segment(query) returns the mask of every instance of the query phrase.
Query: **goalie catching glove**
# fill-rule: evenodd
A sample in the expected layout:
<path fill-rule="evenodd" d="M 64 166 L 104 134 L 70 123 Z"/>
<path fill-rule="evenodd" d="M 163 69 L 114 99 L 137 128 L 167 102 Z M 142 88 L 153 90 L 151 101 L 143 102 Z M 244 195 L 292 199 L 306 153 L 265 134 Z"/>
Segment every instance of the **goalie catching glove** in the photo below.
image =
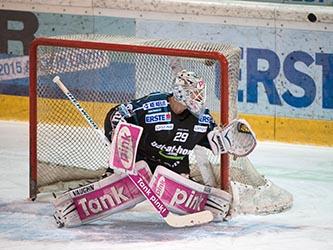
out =
<path fill-rule="evenodd" d="M 230 124 L 223 128 L 219 127 L 216 128 L 212 131 L 207 134 L 208 138 L 213 154 L 217 155 L 219 154 L 228 153 L 232 154 L 237 157 L 240 156 L 245 156 L 252 152 L 256 145 L 256 137 L 249 124 L 244 120 L 241 119 L 237 120 L 233 120 Z"/>

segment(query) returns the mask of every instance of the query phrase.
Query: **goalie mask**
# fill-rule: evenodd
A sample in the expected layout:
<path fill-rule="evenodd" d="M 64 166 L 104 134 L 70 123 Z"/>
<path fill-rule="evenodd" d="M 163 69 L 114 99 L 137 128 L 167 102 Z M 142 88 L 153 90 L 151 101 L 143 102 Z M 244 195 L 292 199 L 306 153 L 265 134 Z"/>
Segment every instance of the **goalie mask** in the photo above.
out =
<path fill-rule="evenodd" d="M 184 105 L 188 108 L 190 112 L 197 116 L 204 112 L 205 107 L 206 97 L 206 85 L 203 79 L 195 74 L 194 72 L 189 72 L 185 70 L 180 71 L 182 72 L 177 73 L 174 83 L 173 90 L 173 94 L 176 100 Z"/>

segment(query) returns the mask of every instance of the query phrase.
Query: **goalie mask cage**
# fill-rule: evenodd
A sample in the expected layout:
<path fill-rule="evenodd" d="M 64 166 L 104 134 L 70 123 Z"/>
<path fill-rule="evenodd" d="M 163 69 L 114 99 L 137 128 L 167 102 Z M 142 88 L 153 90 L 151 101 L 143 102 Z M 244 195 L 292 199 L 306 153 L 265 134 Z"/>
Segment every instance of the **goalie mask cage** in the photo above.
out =
<path fill-rule="evenodd" d="M 240 50 L 227 44 L 144 39 L 103 35 L 71 35 L 53 38 L 39 38 L 33 41 L 30 50 L 30 198 L 35 199 L 37 194 L 57 191 L 75 187 L 100 178 L 107 167 L 108 153 L 107 149 L 94 130 L 90 128 L 84 119 L 52 80 L 55 76 L 59 75 L 67 87 L 102 130 L 105 116 L 111 107 L 119 103 L 124 103 L 156 91 L 171 92 L 175 71 L 182 68 L 195 72 L 207 82 L 207 105 L 217 123 L 224 124 L 237 117 L 237 92 L 240 57 Z M 190 155 L 191 175 L 199 181 L 203 180 L 196 164 L 204 164 L 213 173 L 216 183 L 233 194 L 233 212 L 250 213 L 271 213 L 281 211 L 291 206 L 292 196 L 286 191 L 273 184 L 258 173 L 247 158 L 233 159 L 227 155 L 215 156 L 208 150 L 197 146 Z"/>

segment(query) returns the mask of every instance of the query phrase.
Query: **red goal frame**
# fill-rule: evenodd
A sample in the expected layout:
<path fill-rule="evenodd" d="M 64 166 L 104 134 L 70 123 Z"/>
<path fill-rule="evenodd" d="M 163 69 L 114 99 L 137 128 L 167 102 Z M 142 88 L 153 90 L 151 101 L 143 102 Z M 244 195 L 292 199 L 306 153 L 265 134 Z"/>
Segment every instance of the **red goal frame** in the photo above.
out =
<path fill-rule="evenodd" d="M 156 47 L 141 45 L 132 45 L 111 43 L 87 41 L 68 40 L 48 38 L 36 38 L 31 44 L 29 52 L 29 67 L 29 105 L 29 119 L 30 125 L 29 132 L 30 136 L 29 141 L 29 164 L 30 168 L 29 181 L 29 195 L 31 199 L 36 198 L 37 192 L 37 107 L 37 65 L 38 63 L 37 58 L 38 46 L 55 46 L 59 47 L 95 49 L 122 52 L 133 53 L 150 54 L 168 56 L 190 57 L 204 59 L 212 59 L 219 62 L 221 75 L 220 82 L 221 99 L 220 104 L 220 124 L 228 124 L 229 120 L 229 93 L 228 62 L 226 58 L 222 53 L 215 51 L 206 51 L 166 48 Z M 228 191 L 229 187 L 229 158 L 228 154 L 223 154 L 221 157 L 221 189 Z"/>

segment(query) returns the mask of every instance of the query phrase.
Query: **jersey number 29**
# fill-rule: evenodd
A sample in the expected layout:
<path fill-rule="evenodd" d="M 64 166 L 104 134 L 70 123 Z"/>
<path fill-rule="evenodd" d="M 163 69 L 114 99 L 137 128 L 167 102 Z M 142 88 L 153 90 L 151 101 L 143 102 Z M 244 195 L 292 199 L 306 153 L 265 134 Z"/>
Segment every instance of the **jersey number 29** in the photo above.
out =
<path fill-rule="evenodd" d="M 184 142 L 186 141 L 189 135 L 187 132 L 177 132 L 173 140 L 173 141 Z"/>

